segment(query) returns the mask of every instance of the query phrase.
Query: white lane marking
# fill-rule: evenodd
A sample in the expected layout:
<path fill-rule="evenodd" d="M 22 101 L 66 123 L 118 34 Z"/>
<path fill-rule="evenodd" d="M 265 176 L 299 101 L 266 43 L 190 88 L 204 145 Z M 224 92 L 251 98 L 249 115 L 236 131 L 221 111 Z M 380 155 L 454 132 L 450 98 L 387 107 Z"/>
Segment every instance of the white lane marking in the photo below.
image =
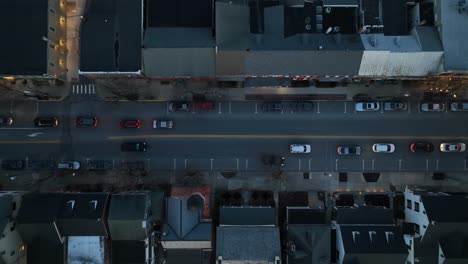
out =
<path fill-rule="evenodd" d="M 210 159 L 210 168 L 212 172 L 213 169 L 213 159 Z"/>
<path fill-rule="evenodd" d="M 221 102 L 217 103 L 219 104 L 219 109 L 218 114 L 221 114 L 222 113 L 221 108 Z"/>
<path fill-rule="evenodd" d="M 237 171 L 239 171 L 239 160 L 240 159 L 236 158 L 237 167 Z"/>
<path fill-rule="evenodd" d="M 33 138 L 39 135 L 43 134 L 43 132 L 35 132 L 37 133 L 28 134 L 27 136 L 31 138 Z"/>
<path fill-rule="evenodd" d="M 72 92 L 74 95 L 75 91 L 75 85 L 72 85 Z"/>
<path fill-rule="evenodd" d="M 88 85 L 84 85 L 84 94 L 87 94 L 88 92 Z"/>
<path fill-rule="evenodd" d="M 374 161 L 376 160 L 372 159 L 372 171 L 374 171 Z"/>
<path fill-rule="evenodd" d="M 365 169 L 365 161 L 363 158 L 362 163 L 362 171 L 366 170 Z"/>
<path fill-rule="evenodd" d="M 335 162 L 335 170 L 338 171 L 338 159 L 336 159 Z"/>
<path fill-rule="evenodd" d="M 174 158 L 173 161 L 173 169 L 175 172 L 176 168 L 176 158 Z"/>
<path fill-rule="evenodd" d="M 383 114 L 384 110 L 383 104 L 381 105 L 381 109 L 380 113 Z"/>
<path fill-rule="evenodd" d="M 229 102 L 229 114 L 232 114 L 231 107 L 231 102 Z"/>
<path fill-rule="evenodd" d="M 309 159 L 308 164 L 309 172 L 311 169 L 311 159 Z"/>
<path fill-rule="evenodd" d="M 348 113 L 347 112 L 347 103 L 345 100 L 344 105 L 344 114 Z"/>
<path fill-rule="evenodd" d="M 258 114 L 258 106 L 256 102 L 255 105 L 255 112 L 253 113 Z"/>
<path fill-rule="evenodd" d="M 245 165 L 245 169 L 247 172 L 248 168 L 248 159 L 246 159 Z"/>
<path fill-rule="evenodd" d="M 402 161 L 403 160 L 399 159 L 399 171 L 401 171 L 401 167 Z"/>
<path fill-rule="evenodd" d="M 426 172 L 430 171 L 429 170 L 429 161 L 430 160 L 426 159 Z"/>
<path fill-rule="evenodd" d="M 298 159 L 298 166 L 300 172 L 301 169 L 301 159 Z"/>
<path fill-rule="evenodd" d="M 317 102 L 317 114 L 320 114 L 320 102 Z"/>
<path fill-rule="evenodd" d="M 439 171 L 439 160 L 436 160 L 436 171 Z"/>

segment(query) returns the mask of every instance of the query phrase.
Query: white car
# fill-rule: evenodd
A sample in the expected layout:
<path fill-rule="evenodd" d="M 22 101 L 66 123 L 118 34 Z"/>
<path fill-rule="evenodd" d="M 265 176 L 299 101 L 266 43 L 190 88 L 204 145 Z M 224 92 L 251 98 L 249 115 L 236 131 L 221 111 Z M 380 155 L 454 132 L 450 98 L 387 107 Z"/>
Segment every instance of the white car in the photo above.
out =
<path fill-rule="evenodd" d="M 311 151 L 311 146 L 308 144 L 291 144 L 290 147 L 290 153 L 310 153 Z"/>
<path fill-rule="evenodd" d="M 355 110 L 358 111 L 376 111 L 380 109 L 380 103 L 378 102 L 359 102 L 355 104 Z"/>
<path fill-rule="evenodd" d="M 453 111 L 468 111 L 468 102 L 452 102 L 450 105 L 450 110 Z"/>
<path fill-rule="evenodd" d="M 440 151 L 443 152 L 464 152 L 466 148 L 466 145 L 463 143 L 441 143 L 440 146 Z"/>
<path fill-rule="evenodd" d="M 373 152 L 380 153 L 393 153 L 395 150 L 395 145 L 390 143 L 375 143 L 377 144 L 373 144 L 372 148 Z"/>
<path fill-rule="evenodd" d="M 153 123 L 153 128 L 170 129 L 172 129 L 174 126 L 174 121 L 172 120 L 153 120 L 152 125 Z"/>
<path fill-rule="evenodd" d="M 74 170 L 78 170 L 80 167 L 80 162 L 78 161 L 65 161 L 58 163 L 58 164 L 57 168 L 59 169 Z"/>

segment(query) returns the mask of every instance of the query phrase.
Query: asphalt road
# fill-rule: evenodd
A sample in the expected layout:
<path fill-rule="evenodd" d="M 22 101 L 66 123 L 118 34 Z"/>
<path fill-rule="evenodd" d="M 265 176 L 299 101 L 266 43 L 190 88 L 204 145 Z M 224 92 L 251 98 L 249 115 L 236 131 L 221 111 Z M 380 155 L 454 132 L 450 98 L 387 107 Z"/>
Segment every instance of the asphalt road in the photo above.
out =
<path fill-rule="evenodd" d="M 284 170 L 297 171 L 417 171 L 422 172 L 429 171 L 458 172 L 467 171 L 468 152 L 460 153 L 442 153 L 437 149 L 441 142 L 463 142 L 468 144 L 468 112 L 447 112 L 431 113 L 418 111 L 419 102 L 411 102 L 408 110 L 401 112 L 355 112 L 353 102 L 315 102 L 313 112 L 293 112 L 286 108 L 283 112 L 269 113 L 261 111 L 261 102 L 216 102 L 216 110 L 207 112 L 168 113 L 166 102 L 141 103 L 116 103 L 93 101 L 67 102 L 43 102 L 1 103 L 0 114 L 14 116 L 14 126 L 0 128 L 0 159 L 22 158 L 29 162 L 37 160 L 79 160 L 84 164 L 90 160 L 111 160 L 116 168 L 124 161 L 144 161 L 151 170 L 196 170 L 247 171 L 270 170 L 271 167 L 262 163 L 263 155 L 284 155 L 286 159 Z M 37 116 L 58 116 L 61 124 L 56 128 L 35 128 L 32 120 Z M 145 141 L 149 146 L 148 151 L 140 153 L 119 151 L 121 142 Z M 74 125 L 75 118 L 80 115 L 98 116 L 99 122 L 98 128 L 79 128 Z M 433 153 L 410 153 L 409 144 L 416 141 L 427 141 L 433 143 L 436 149 Z M 362 156 L 338 156 L 335 149 L 340 145 L 358 145 L 362 147 Z M 171 130 L 157 130 L 150 127 L 154 118 L 167 118 L 175 120 L 175 128 Z M 391 154 L 372 153 L 371 144 L 380 142 L 396 144 L 396 152 Z M 289 145 L 293 143 L 306 143 L 312 146 L 311 154 L 289 154 Z M 141 119 L 143 124 L 141 129 L 121 129 L 118 122 L 122 119 Z"/>

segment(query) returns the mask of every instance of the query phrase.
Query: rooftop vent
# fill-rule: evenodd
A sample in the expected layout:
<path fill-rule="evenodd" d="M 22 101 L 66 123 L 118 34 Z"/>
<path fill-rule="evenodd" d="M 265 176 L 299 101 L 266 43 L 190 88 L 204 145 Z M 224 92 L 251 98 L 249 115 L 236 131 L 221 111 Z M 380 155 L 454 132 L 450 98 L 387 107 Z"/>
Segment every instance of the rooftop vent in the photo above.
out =
<path fill-rule="evenodd" d="M 92 210 L 96 210 L 97 208 L 98 201 L 96 200 L 92 200 L 91 202 L 90 200 L 90 205 Z"/>
<path fill-rule="evenodd" d="M 369 238 L 371 243 L 375 242 L 374 241 L 374 237 L 376 236 L 376 232 L 374 231 L 370 231 L 368 232 L 369 234 Z"/>
<path fill-rule="evenodd" d="M 353 241 L 355 243 L 356 243 L 356 239 L 358 239 L 360 234 L 360 232 L 358 231 L 352 231 Z"/>
<path fill-rule="evenodd" d="M 388 244 L 390 244 L 390 240 L 392 240 L 393 242 L 394 238 L 394 233 L 389 231 L 386 231 L 385 233 L 386 239 Z"/>
<path fill-rule="evenodd" d="M 71 200 L 67 202 L 67 206 L 70 211 L 73 211 L 75 203 L 75 200 Z"/>

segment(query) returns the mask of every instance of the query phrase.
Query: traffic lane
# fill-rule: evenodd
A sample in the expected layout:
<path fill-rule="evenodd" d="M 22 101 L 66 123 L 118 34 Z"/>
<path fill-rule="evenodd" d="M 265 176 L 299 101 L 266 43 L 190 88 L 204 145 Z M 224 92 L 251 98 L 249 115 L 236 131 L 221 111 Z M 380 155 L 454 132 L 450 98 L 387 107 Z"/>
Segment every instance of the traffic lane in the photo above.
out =
<path fill-rule="evenodd" d="M 28 158 L 30 160 L 45 159 L 49 159 L 58 156 L 60 149 L 60 141 L 35 141 L 34 143 L 26 144 L 20 144 L 16 143 L 8 144 L 0 143 L 0 159 L 24 159 Z"/>

